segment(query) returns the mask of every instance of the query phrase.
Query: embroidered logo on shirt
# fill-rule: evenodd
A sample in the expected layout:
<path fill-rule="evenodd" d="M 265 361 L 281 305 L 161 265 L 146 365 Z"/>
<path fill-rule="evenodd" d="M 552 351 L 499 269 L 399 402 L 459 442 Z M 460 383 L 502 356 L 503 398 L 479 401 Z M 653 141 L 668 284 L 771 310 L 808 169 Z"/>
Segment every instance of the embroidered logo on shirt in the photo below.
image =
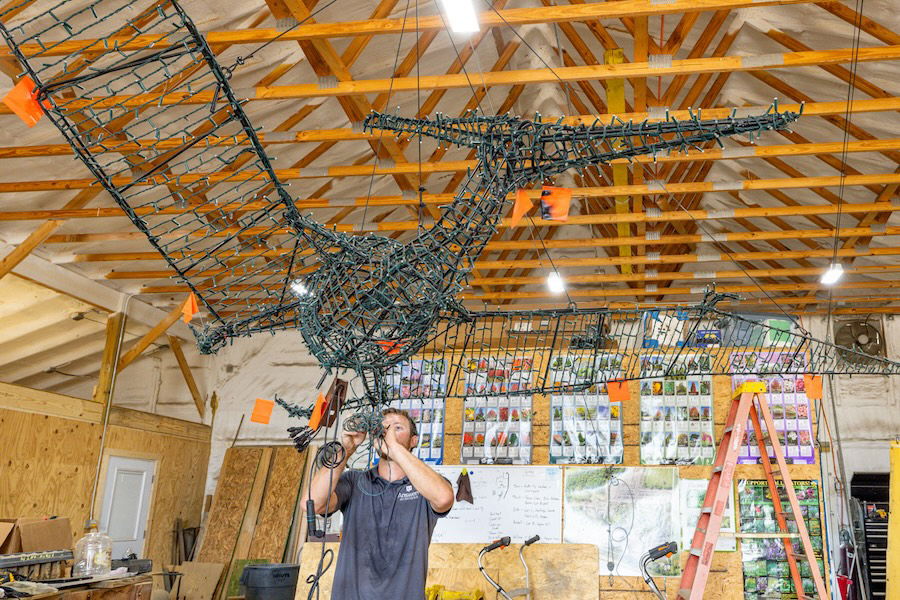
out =
<path fill-rule="evenodd" d="M 420 496 L 419 492 L 415 490 L 412 485 L 407 485 L 404 492 L 398 493 L 397 500 L 400 501 L 411 500 L 418 499 Z"/>

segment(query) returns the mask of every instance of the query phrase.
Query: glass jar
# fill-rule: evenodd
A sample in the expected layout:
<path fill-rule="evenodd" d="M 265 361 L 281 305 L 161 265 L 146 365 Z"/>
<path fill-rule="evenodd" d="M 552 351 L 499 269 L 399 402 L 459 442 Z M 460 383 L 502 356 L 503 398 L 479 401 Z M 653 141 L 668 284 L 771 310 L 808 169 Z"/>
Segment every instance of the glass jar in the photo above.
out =
<path fill-rule="evenodd" d="M 112 540 L 109 536 L 98 531 L 98 522 L 92 519 L 85 522 L 85 535 L 76 542 L 72 572 L 72 577 L 96 577 L 108 575 L 111 570 Z"/>

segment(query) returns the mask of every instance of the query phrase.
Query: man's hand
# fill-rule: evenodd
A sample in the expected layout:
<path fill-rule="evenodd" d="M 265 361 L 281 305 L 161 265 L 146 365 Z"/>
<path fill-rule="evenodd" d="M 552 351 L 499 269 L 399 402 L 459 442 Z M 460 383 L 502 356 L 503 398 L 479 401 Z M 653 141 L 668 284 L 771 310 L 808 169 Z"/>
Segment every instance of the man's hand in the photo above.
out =
<path fill-rule="evenodd" d="M 398 437 L 397 431 L 391 427 L 389 425 L 384 432 L 384 443 L 389 451 L 393 451 L 396 449 L 401 448 L 408 451 L 408 448 L 402 443 Z"/>
<path fill-rule="evenodd" d="M 366 433 L 362 432 L 354 432 L 344 431 L 342 435 L 342 444 L 348 455 L 353 453 L 359 445 L 364 441 Z"/>

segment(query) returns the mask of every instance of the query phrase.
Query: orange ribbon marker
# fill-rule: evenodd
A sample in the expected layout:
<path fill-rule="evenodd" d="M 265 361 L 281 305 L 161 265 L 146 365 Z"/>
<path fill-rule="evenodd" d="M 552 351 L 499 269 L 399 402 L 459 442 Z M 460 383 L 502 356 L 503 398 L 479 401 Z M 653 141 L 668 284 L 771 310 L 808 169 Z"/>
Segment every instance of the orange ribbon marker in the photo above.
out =
<path fill-rule="evenodd" d="M 572 190 L 567 188 L 547 186 L 543 186 L 541 193 L 541 215 L 544 220 L 548 220 L 567 221 L 570 209 L 572 196 Z"/>
<path fill-rule="evenodd" d="M 254 407 L 252 414 L 251 412 L 250 420 L 257 423 L 269 425 L 270 420 L 274 405 L 274 401 L 257 398 Z"/>
<path fill-rule="evenodd" d="M 624 402 L 630 400 L 630 395 L 628 387 L 628 382 L 624 381 L 611 381 L 607 383 L 607 389 L 610 401 L 615 402 Z"/>
<path fill-rule="evenodd" d="M 193 316 L 199 312 L 199 306 L 196 297 L 192 291 L 182 306 L 183 321 L 187 324 L 192 320 Z"/>
<path fill-rule="evenodd" d="M 805 392 L 806 396 L 811 400 L 821 400 L 823 392 L 823 376 L 805 374 L 804 376 Z"/>
<path fill-rule="evenodd" d="M 328 402 L 325 395 L 320 392 L 312 411 L 308 425 L 312 431 L 317 431 L 321 425 L 322 419 L 326 413 L 328 408 Z"/>
<path fill-rule="evenodd" d="M 375 340 L 378 345 L 389 355 L 393 355 L 399 353 L 403 348 L 403 341 L 379 340 Z"/>
<path fill-rule="evenodd" d="M 527 190 L 519 189 L 516 193 L 515 201 L 511 218 L 510 227 L 516 227 L 519 223 L 524 215 L 528 213 L 534 205 L 529 195 Z"/>
<path fill-rule="evenodd" d="M 9 92 L 2 98 L 2 102 L 30 128 L 37 124 L 44 114 L 44 109 L 41 104 L 37 99 L 37 92 L 33 80 L 27 76 L 23 76 Z"/>

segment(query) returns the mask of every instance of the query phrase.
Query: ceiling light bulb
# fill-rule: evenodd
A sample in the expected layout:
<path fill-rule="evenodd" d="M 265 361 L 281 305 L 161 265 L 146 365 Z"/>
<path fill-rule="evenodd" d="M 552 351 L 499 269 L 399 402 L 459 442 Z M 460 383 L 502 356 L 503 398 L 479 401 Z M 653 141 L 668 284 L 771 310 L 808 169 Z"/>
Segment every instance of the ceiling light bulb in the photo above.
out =
<path fill-rule="evenodd" d="M 479 23 L 472 0 L 441 0 L 441 4 L 445 13 L 449 26 L 450 30 L 455 33 L 473 33 L 479 31 Z"/>
<path fill-rule="evenodd" d="M 563 279 L 557 271 L 551 271 L 547 278 L 547 286 L 550 291 L 555 294 L 561 293 L 565 291 L 565 283 Z"/>
<path fill-rule="evenodd" d="M 298 280 L 293 281 L 290 286 L 294 294 L 298 296 L 303 296 L 309 294 L 309 290 L 301 279 L 296 279 Z"/>
<path fill-rule="evenodd" d="M 842 276 L 844 271 L 842 265 L 839 263 L 833 263 L 829 266 L 828 270 L 823 273 L 820 279 L 820 282 L 825 285 L 832 285 L 838 281 Z"/>

